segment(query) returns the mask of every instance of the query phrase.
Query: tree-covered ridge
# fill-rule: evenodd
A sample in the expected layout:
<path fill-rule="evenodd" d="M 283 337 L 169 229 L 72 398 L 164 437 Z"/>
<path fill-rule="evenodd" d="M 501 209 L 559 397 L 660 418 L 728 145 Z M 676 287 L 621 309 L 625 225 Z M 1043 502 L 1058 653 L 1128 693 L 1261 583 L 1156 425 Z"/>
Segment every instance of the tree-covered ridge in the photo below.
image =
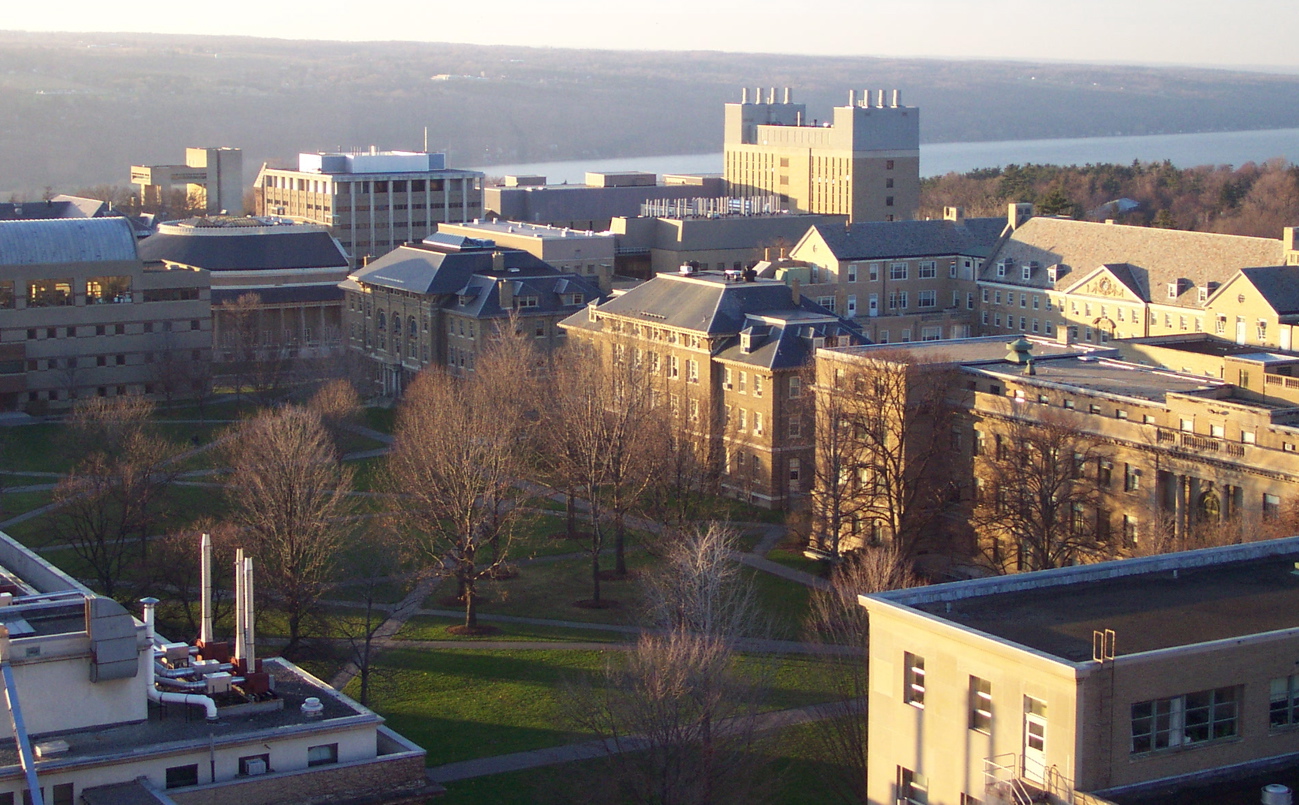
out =
<path fill-rule="evenodd" d="M 1003 215 L 1009 202 L 1034 202 L 1038 213 L 1094 220 L 1114 219 L 1117 223 L 1278 238 L 1282 228 L 1299 222 L 1299 167 L 1279 157 L 1260 164 L 1249 162 L 1235 168 L 1228 166 L 1203 166 L 1181 169 L 1168 162 L 1134 162 L 1129 165 L 1106 164 L 1071 166 L 1025 164 L 978 170 L 963 174 L 952 173 L 922 181 L 920 217 L 941 217 L 944 206 L 962 206 L 967 216 Z M 1138 204 L 1128 210 L 1127 199 Z"/>

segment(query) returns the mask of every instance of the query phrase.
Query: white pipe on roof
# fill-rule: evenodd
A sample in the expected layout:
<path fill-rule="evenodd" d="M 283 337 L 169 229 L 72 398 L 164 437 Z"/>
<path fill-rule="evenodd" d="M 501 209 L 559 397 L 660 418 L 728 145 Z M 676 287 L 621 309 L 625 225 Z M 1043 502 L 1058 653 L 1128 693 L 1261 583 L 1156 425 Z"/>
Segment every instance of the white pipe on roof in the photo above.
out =
<path fill-rule="evenodd" d="M 155 608 L 159 602 L 157 598 L 147 597 L 140 601 L 144 608 L 144 621 L 146 628 L 146 636 L 151 655 L 146 665 L 146 694 L 148 699 L 157 703 L 177 703 L 187 705 L 204 707 L 207 721 L 218 721 L 216 701 L 207 696 L 159 691 L 155 683 L 155 663 L 152 654 L 156 644 L 155 627 Z"/>

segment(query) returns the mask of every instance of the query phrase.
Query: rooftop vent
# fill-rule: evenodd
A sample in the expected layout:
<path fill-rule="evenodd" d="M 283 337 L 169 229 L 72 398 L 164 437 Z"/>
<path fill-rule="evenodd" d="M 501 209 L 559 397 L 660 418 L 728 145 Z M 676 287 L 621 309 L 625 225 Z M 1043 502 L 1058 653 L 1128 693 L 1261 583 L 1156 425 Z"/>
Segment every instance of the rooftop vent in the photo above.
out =
<path fill-rule="evenodd" d="M 318 697 L 307 697 L 299 709 L 305 718 L 319 718 L 323 716 L 324 709 L 323 705 Z"/>

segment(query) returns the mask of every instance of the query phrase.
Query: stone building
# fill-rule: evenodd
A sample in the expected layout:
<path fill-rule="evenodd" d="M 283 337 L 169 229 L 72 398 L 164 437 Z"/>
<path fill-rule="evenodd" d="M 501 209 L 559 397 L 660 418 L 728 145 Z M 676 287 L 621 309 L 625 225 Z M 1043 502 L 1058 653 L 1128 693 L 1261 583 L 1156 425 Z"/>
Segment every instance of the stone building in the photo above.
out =
<path fill-rule="evenodd" d="M 421 368 L 439 363 L 454 372 L 473 372 L 477 353 L 511 317 L 546 350 L 564 342 L 565 332 L 557 323 L 606 294 L 592 277 L 562 272 L 524 251 L 497 248 L 493 242 L 438 233 L 417 245 L 405 245 L 351 274 L 342 284 L 346 302 L 344 314 L 348 352 L 363 362 L 376 394 L 398 395 Z"/>
<path fill-rule="evenodd" d="M 438 222 L 466 222 L 483 217 L 482 173 L 447 168 L 444 153 L 381 151 L 373 149 L 365 153 L 300 153 L 296 170 L 263 166 L 253 185 L 257 216 L 276 216 L 326 226 L 353 260 L 354 268 L 405 243 L 417 242 L 437 229 Z"/>
<path fill-rule="evenodd" d="M 874 805 L 1045 802 L 1091 805 L 1112 802 L 1259 802 L 1263 784 L 1294 780 L 1299 749 L 1299 679 L 1293 658 L 1299 650 L 1299 589 L 1293 572 L 1299 557 L 1299 537 L 860 596 L 870 620 L 868 717 L 868 801 Z"/>
<path fill-rule="evenodd" d="M 220 372 L 248 357 L 283 360 L 317 360 L 342 354 L 342 291 L 338 284 L 348 276 L 349 259 L 324 226 L 286 223 L 273 219 L 215 217 L 163 224 L 138 246 L 142 259 L 174 269 L 202 270 L 210 276 L 215 371 Z M 236 302 L 255 294 L 255 304 L 248 306 Z"/>
<path fill-rule="evenodd" d="M 1282 327 L 1259 287 L 1249 290 L 1250 277 L 1233 281 L 1237 289 L 1223 294 L 1225 285 L 1244 269 L 1292 264 L 1295 257 L 1293 231 L 1287 229 L 1283 240 L 1086 222 L 1052 217 L 1033 217 L 1031 205 L 1011 204 L 1007 215 L 1010 230 L 985 262 L 978 277 L 980 334 L 1054 335 L 1064 326 L 1072 340 L 1096 344 L 1127 338 L 1206 332 L 1270 346 L 1281 346 L 1282 331 L 1289 344 L 1289 323 Z M 1279 278 L 1299 273 L 1299 265 L 1289 270 L 1254 276 L 1279 305 L 1287 304 Z M 1257 328 L 1259 320 L 1275 322 L 1271 330 Z"/>
<path fill-rule="evenodd" d="M 977 277 L 987 256 L 998 243 L 1007 224 L 1002 218 L 965 218 L 960 208 L 947 208 L 944 220 L 851 223 L 845 226 L 830 224 L 818 225 L 809 230 L 788 253 L 794 263 L 776 272 L 788 281 L 799 279 L 803 292 L 831 310 L 858 321 L 865 335 L 875 343 L 898 343 L 967 337 L 977 332 Z"/>
<path fill-rule="evenodd" d="M 130 183 L 139 187 L 139 198 L 143 206 L 167 206 L 171 204 L 173 193 L 179 192 L 201 201 L 202 210 L 211 215 L 244 215 L 242 151 L 238 148 L 220 147 L 186 148 L 184 165 L 131 166 Z"/>
<path fill-rule="evenodd" d="M 975 534 L 971 516 L 1004 443 L 1045 424 L 1070 428 L 1088 448 L 1076 471 L 1077 482 L 1097 491 L 1068 515 L 1068 524 L 1095 549 L 1070 553 L 1069 561 L 1091 561 L 1104 556 L 1162 552 L 1173 546 L 1238 539 L 1271 532 L 1289 515 L 1285 506 L 1299 491 L 1299 381 L 1294 379 L 1299 353 L 1260 353 L 1203 336 L 1196 343 L 1166 338 L 1125 345 L 1132 360 L 1124 360 L 1117 348 L 1025 338 L 1009 349 L 1005 338 L 987 337 L 890 347 L 868 346 L 818 352 L 819 374 L 836 367 L 847 372 L 876 353 L 907 361 L 944 364 L 958 370 L 948 390 L 947 404 L 952 409 L 948 517 L 951 542 L 934 550 L 972 556 L 999 569 L 1020 569 L 1023 545 L 989 544 L 989 534 Z"/>
<path fill-rule="evenodd" d="M 0 264 L 5 279 L 0 279 L 0 407 L 63 407 L 82 397 L 161 393 L 160 385 L 172 381 L 162 367 L 180 364 L 201 368 L 211 359 L 210 277 L 206 271 L 141 261 L 132 224 L 125 218 L 110 218 L 0 221 Z M 201 371 L 186 382 L 205 383 Z"/>
<path fill-rule="evenodd" d="M 762 89 L 755 90 L 751 100 L 746 88 L 740 103 L 726 103 L 724 126 L 724 175 L 730 196 L 755 199 L 776 198 L 782 210 L 848 216 L 851 221 L 899 221 L 913 219 L 919 206 L 919 109 L 902 106 L 896 89 L 886 103 L 885 91 L 879 90 L 874 103 L 868 90 L 860 98 L 850 91 L 848 105 L 834 108 L 832 119 L 823 124 L 807 118 L 805 105 L 793 103 L 788 88 L 779 103 L 773 87 L 762 101 Z"/>
<path fill-rule="evenodd" d="M 807 403 L 802 372 L 817 346 L 861 344 L 861 332 L 853 323 L 835 315 L 778 281 L 757 279 L 742 272 L 695 272 L 687 268 L 677 274 L 663 274 L 600 305 L 588 306 L 560 323 L 572 337 L 594 345 L 606 359 L 633 360 L 674 406 L 685 412 L 687 423 L 716 447 L 722 487 L 728 494 L 767 508 L 784 508 L 801 499 L 809 489 L 813 442 L 810 425 L 804 429 L 801 407 Z"/>

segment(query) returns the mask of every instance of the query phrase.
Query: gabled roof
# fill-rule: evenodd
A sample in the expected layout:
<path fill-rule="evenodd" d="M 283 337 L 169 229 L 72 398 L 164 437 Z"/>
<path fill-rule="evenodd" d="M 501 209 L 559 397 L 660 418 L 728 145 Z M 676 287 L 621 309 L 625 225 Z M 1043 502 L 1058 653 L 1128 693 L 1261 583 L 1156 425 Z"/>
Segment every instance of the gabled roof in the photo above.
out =
<path fill-rule="evenodd" d="M 748 315 L 805 309 L 832 315 L 804 297 L 798 305 L 793 302 L 791 289 L 782 282 L 771 280 L 759 280 L 755 282 L 731 281 L 711 272 L 692 275 L 661 274 L 600 306 L 601 312 L 637 318 L 667 326 L 713 335 L 738 333 L 744 327 Z"/>
<path fill-rule="evenodd" d="M 1244 268 L 1240 272 L 1259 292 L 1264 299 L 1279 316 L 1299 313 L 1299 266 L 1272 266 L 1267 267 Z"/>
<path fill-rule="evenodd" d="M 1224 283 L 1242 267 L 1276 265 L 1285 261 L 1282 240 L 1087 222 L 1047 217 L 1034 217 L 1022 224 L 1002 242 L 980 272 L 980 280 L 1042 288 L 1061 287 L 1075 283 L 1078 272 L 1086 272 L 1103 265 L 1126 264 L 1132 278 L 1131 287 L 1143 287 L 1147 300 L 1188 305 L 1198 301 L 1197 296 L 1185 293 L 1190 287 L 1206 288 L 1210 282 Z M 1045 270 L 1034 271 L 1026 282 L 1017 270 L 1007 271 L 1005 277 L 996 276 L 996 265 L 1005 259 L 1020 267 L 1035 262 L 1044 269 L 1055 264 L 1070 268 L 1069 272 L 1059 272 L 1057 282 L 1052 284 Z M 1161 290 L 1183 278 L 1191 283 L 1175 300 L 1166 299 Z"/>
<path fill-rule="evenodd" d="M 83 262 L 138 261 L 134 231 L 128 219 L 117 217 L 93 219 L 68 219 L 0 221 L 0 265 L 70 264 Z"/>
<path fill-rule="evenodd" d="M 863 260 L 954 255 L 986 257 L 1006 227 L 1006 217 L 989 218 L 971 218 L 960 221 L 936 220 L 886 222 L 858 222 L 846 226 L 820 225 L 814 227 L 838 260 Z"/>
<path fill-rule="evenodd" d="M 445 309 L 479 318 L 505 316 L 514 310 L 512 305 L 510 311 L 501 306 L 500 286 L 508 282 L 514 298 L 527 297 L 535 298 L 536 306 L 519 310 L 521 315 L 550 314 L 576 311 L 588 302 L 603 298 L 603 294 L 594 282 L 575 274 L 561 274 L 522 276 L 502 275 L 498 272 L 493 274 L 474 274 L 462 289 L 446 303 Z M 583 301 L 577 304 L 568 304 L 562 295 L 581 294 Z"/>
<path fill-rule="evenodd" d="M 206 235 L 201 233 L 183 234 L 160 232 L 142 240 L 139 245 L 140 258 L 147 261 L 163 261 L 215 271 L 236 270 L 283 270 L 313 268 L 346 268 L 349 264 L 347 255 L 326 231 L 293 231 L 286 226 L 283 231 L 268 233 Z"/>
<path fill-rule="evenodd" d="M 797 368 L 807 364 L 815 350 L 812 339 L 831 337 L 847 337 L 852 340 L 839 346 L 859 345 L 866 341 L 857 325 L 834 316 L 827 310 L 823 310 L 824 315 L 817 315 L 810 311 L 799 311 L 789 315 L 765 316 L 758 319 L 750 318 L 739 335 L 727 340 L 715 354 L 719 360 L 736 362 L 773 370 Z M 750 337 L 750 349 L 746 353 L 743 340 L 746 334 Z"/>
<path fill-rule="evenodd" d="M 497 273 L 494 268 L 494 253 L 490 251 L 446 253 L 410 246 L 402 246 L 350 275 L 356 282 L 424 295 L 455 294 L 468 283 L 472 275 Z M 503 260 L 503 272 L 510 274 L 542 275 L 559 273 L 555 268 L 528 253 L 517 250 L 498 250 Z"/>

